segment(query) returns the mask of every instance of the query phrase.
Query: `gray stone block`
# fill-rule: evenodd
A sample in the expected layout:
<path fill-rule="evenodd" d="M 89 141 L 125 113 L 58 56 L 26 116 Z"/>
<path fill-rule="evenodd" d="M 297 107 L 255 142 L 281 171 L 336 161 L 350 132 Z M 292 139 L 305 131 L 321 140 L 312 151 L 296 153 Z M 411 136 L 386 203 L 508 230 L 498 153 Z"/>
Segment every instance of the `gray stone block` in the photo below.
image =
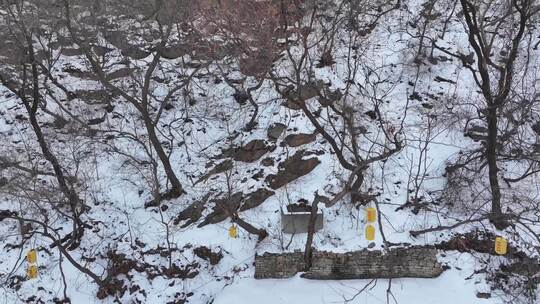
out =
<path fill-rule="evenodd" d="M 308 233 L 308 227 L 311 216 L 309 212 L 287 212 L 281 211 L 281 217 L 282 231 L 289 234 L 304 233 Z M 320 231 L 323 227 L 324 215 L 320 210 L 317 214 L 315 224 L 315 231 Z"/>

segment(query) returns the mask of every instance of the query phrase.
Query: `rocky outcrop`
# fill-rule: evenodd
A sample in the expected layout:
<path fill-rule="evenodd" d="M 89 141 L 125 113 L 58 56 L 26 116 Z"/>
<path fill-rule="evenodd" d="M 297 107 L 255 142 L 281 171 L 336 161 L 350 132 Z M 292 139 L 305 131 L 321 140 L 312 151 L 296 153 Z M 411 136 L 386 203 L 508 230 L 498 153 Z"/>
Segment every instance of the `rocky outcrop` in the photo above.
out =
<path fill-rule="evenodd" d="M 313 170 L 320 162 L 317 157 L 306 159 L 302 159 L 306 152 L 302 150 L 297 152 L 291 157 L 287 159 L 278 165 L 278 173 L 269 175 L 265 179 L 271 188 L 275 190 L 307 174 Z"/>
<path fill-rule="evenodd" d="M 243 197 L 243 192 L 236 192 L 229 197 L 219 198 L 214 200 L 215 204 L 212 212 L 205 217 L 204 221 L 199 224 L 198 227 L 202 227 L 209 224 L 213 224 L 218 223 L 226 219 L 235 211 L 239 208 Z"/>
<path fill-rule="evenodd" d="M 189 49 L 187 46 L 180 44 L 176 44 L 178 45 L 173 45 L 163 48 L 160 50 L 160 54 L 163 58 L 170 59 L 176 59 L 181 57 L 189 53 Z"/>
<path fill-rule="evenodd" d="M 185 222 L 180 226 L 183 228 L 187 227 L 192 224 L 196 222 L 200 219 L 205 208 L 205 205 L 211 194 L 207 194 L 202 200 L 195 202 L 178 214 L 173 223 L 178 226 L 181 222 Z"/>
<path fill-rule="evenodd" d="M 437 250 L 429 248 L 414 247 L 412 248 L 397 248 L 384 253 L 380 251 L 371 251 L 365 250 L 345 253 L 313 252 L 311 269 L 302 274 L 302 278 L 324 280 L 357 279 L 392 278 L 436 278 L 443 272 L 443 268 L 436 258 Z M 255 278 L 259 279 L 272 278 L 288 278 L 293 276 L 298 272 L 305 271 L 304 255 L 300 252 L 277 254 L 266 253 L 255 258 Z"/>
<path fill-rule="evenodd" d="M 269 167 L 274 165 L 274 159 L 272 157 L 268 157 L 266 158 L 261 161 L 261 165 L 266 166 L 264 167 Z"/>
<path fill-rule="evenodd" d="M 275 123 L 270 126 L 267 131 L 267 135 L 268 139 L 274 142 L 278 139 L 286 128 L 286 125 L 279 123 Z"/>
<path fill-rule="evenodd" d="M 89 103 L 97 104 L 98 103 L 105 103 L 109 101 L 114 97 L 116 96 L 116 95 L 112 93 L 105 90 L 78 90 L 76 91 L 75 92 L 75 96 Z"/>
<path fill-rule="evenodd" d="M 196 184 L 201 183 L 199 182 L 205 181 L 209 178 L 214 175 L 219 174 L 232 169 L 233 167 L 233 161 L 229 159 L 226 160 L 218 164 L 207 173 L 201 177 L 196 181 Z"/>
<path fill-rule="evenodd" d="M 248 210 L 256 207 L 260 205 L 275 193 L 275 192 L 262 188 L 261 188 L 247 195 L 247 197 L 244 201 L 239 210 L 242 211 Z"/>
<path fill-rule="evenodd" d="M 315 141 L 316 139 L 316 133 L 309 134 L 305 133 L 301 133 L 299 134 L 291 134 L 285 137 L 284 142 L 287 145 L 291 147 L 295 147 L 307 144 Z"/>
<path fill-rule="evenodd" d="M 136 60 L 140 60 L 145 58 L 149 56 L 151 52 L 148 52 L 136 46 L 130 46 L 126 48 L 121 50 L 121 54 L 128 57 L 132 58 Z"/>
<path fill-rule="evenodd" d="M 110 81 L 118 79 L 127 77 L 133 75 L 133 70 L 129 68 L 121 68 L 119 69 L 114 71 L 107 74 L 106 77 L 107 80 Z"/>
<path fill-rule="evenodd" d="M 257 139 L 249 142 L 245 145 L 239 148 L 235 149 L 234 154 L 234 160 L 239 161 L 246 162 L 250 163 L 256 161 L 268 152 L 275 148 L 266 144 L 264 140 Z"/>
<path fill-rule="evenodd" d="M 312 98 L 320 95 L 321 90 L 324 86 L 324 83 L 319 81 L 320 82 L 315 82 L 303 84 L 298 87 L 298 89 L 292 89 L 285 93 L 286 97 L 290 100 L 302 102 Z"/>
<path fill-rule="evenodd" d="M 209 262 L 211 266 L 212 265 L 216 265 L 220 262 L 223 257 L 221 250 L 217 252 L 214 252 L 209 248 L 205 246 L 199 246 L 193 250 L 193 253 L 198 257 Z"/>
<path fill-rule="evenodd" d="M 84 54 L 84 50 L 79 48 L 62 48 L 60 52 L 62 55 L 70 57 L 76 56 L 80 56 Z"/>

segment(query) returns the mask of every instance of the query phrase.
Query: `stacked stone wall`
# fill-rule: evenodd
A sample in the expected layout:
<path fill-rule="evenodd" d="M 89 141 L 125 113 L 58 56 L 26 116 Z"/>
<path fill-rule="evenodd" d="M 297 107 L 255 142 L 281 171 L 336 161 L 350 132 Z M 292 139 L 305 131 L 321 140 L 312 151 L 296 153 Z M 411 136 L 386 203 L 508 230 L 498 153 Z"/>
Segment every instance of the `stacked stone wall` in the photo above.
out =
<path fill-rule="evenodd" d="M 370 251 L 366 250 L 344 253 L 320 252 L 313 252 L 312 266 L 307 272 L 302 252 L 276 254 L 266 253 L 255 258 L 255 278 L 261 279 L 270 278 L 288 278 L 293 276 L 297 273 L 305 271 L 301 276 L 305 278 L 326 280 L 385 278 L 402 278 L 406 277 L 419 278 L 433 278 L 439 276 L 443 271 L 442 265 L 436 260 L 437 249 L 425 248 L 398 248 L 384 253 L 380 251 Z"/>

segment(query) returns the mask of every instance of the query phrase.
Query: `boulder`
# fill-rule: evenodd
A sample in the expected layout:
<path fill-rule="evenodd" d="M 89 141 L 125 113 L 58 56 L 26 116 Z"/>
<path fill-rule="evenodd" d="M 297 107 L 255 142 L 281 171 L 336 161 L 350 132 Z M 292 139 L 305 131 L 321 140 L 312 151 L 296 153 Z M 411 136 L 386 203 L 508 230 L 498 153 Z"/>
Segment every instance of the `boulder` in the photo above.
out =
<path fill-rule="evenodd" d="M 84 54 L 84 50 L 79 48 L 62 48 L 60 52 L 62 55 L 70 57 L 76 56 L 80 56 Z"/>
<path fill-rule="evenodd" d="M 287 159 L 278 165 L 278 173 L 269 175 L 265 179 L 271 188 L 275 190 L 307 174 L 313 170 L 320 162 L 317 157 L 306 159 L 302 159 L 306 152 L 302 150 L 297 152 L 291 157 Z"/>
<path fill-rule="evenodd" d="M 283 106 L 292 110 L 301 110 L 302 108 L 303 101 L 299 101 L 291 100 L 290 99 L 280 104 Z"/>
<path fill-rule="evenodd" d="M 205 246 L 200 246 L 194 249 L 193 248 L 193 253 L 198 257 L 209 262 L 212 265 L 216 265 L 220 262 L 223 257 L 221 250 L 217 252 L 214 252 L 209 248 Z"/>
<path fill-rule="evenodd" d="M 239 148 L 235 149 L 234 154 L 234 160 L 239 161 L 251 163 L 257 160 L 270 151 L 275 147 L 271 146 L 268 146 L 264 140 L 257 139 L 249 142 L 245 145 Z"/>
<path fill-rule="evenodd" d="M 268 139 L 275 142 L 281 135 L 286 128 L 286 125 L 285 125 L 281 123 L 274 123 L 269 127 L 267 131 L 267 135 Z"/>
<path fill-rule="evenodd" d="M 211 194 L 207 194 L 202 200 L 195 202 L 182 211 L 177 216 L 173 221 L 174 225 L 177 225 L 184 221 L 181 227 L 184 228 L 196 222 L 200 219 L 205 208 L 205 205 L 210 195 Z"/>
<path fill-rule="evenodd" d="M 132 58 L 136 60 L 140 60 L 145 58 L 149 56 L 150 54 L 150 52 L 148 52 L 135 46 L 128 46 L 130 47 L 121 50 L 121 54 L 128 57 Z"/>
<path fill-rule="evenodd" d="M 129 76 L 133 74 L 133 70 L 129 68 L 123 68 L 119 69 L 109 73 L 106 75 L 106 79 L 109 81 L 117 79 L 122 78 Z"/>
<path fill-rule="evenodd" d="M 213 175 L 219 174 L 224 172 L 233 168 L 233 161 L 229 159 L 226 160 L 218 164 L 207 173 L 201 177 L 196 181 L 196 184 L 202 181 L 206 181 L 207 179 Z"/>
<path fill-rule="evenodd" d="M 243 202 L 239 210 L 243 211 L 254 208 L 260 205 L 275 193 L 273 191 L 262 188 L 261 188 L 247 195 L 246 199 Z"/>
<path fill-rule="evenodd" d="M 284 142 L 286 144 L 291 147 L 295 147 L 307 144 L 315 141 L 316 139 L 316 133 L 309 134 L 305 133 L 301 133 L 299 134 L 292 134 L 285 137 Z"/>
<path fill-rule="evenodd" d="M 188 47 L 184 45 L 179 44 L 177 45 L 172 45 L 164 48 L 160 50 L 160 54 L 163 58 L 170 59 L 176 59 L 181 57 L 189 53 L 189 49 Z"/>
<path fill-rule="evenodd" d="M 261 161 L 261 164 L 266 167 L 269 167 L 274 165 L 274 159 L 271 157 L 267 157 L 265 158 Z"/>
<path fill-rule="evenodd" d="M 201 227 L 205 226 L 209 224 L 213 224 L 218 223 L 226 219 L 235 211 L 240 207 L 241 202 L 243 198 L 243 192 L 236 192 L 229 197 L 225 197 L 214 200 L 215 204 L 212 212 L 206 216 L 204 220 L 197 227 Z"/>

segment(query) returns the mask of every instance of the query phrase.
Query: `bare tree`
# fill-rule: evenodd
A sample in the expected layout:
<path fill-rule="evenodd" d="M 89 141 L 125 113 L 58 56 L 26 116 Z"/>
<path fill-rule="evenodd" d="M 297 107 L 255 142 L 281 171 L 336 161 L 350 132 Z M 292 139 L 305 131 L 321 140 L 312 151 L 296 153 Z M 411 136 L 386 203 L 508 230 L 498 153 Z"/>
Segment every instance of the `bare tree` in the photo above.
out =
<path fill-rule="evenodd" d="M 53 89 L 49 85 L 51 71 L 54 61 L 49 50 L 44 44 L 44 40 L 55 34 L 47 31 L 53 31 L 58 11 L 50 10 L 42 14 L 39 10 L 48 4 L 39 1 L 33 4 L 22 1 L 17 1 L 2 6 L 2 18 L 7 30 L 1 34 L 10 47 L 6 48 L 2 59 L 6 63 L 0 71 L 0 81 L 2 85 L 12 92 L 23 106 L 28 116 L 28 120 L 43 157 L 50 164 L 48 169 L 42 170 L 48 172 L 50 167 L 52 172 L 43 174 L 40 170 L 27 168 L 8 158 L 3 160 L 3 165 L 34 175 L 49 175 L 55 178 L 59 189 L 64 196 L 65 202 L 59 207 L 67 206 L 70 211 L 70 217 L 73 222 L 73 231 L 67 236 L 73 248 L 77 247 L 84 232 L 84 224 L 81 220 L 81 216 L 87 208 L 78 193 L 76 180 L 68 178 L 70 174 L 58 157 L 47 138 L 44 129 L 45 122 L 39 119 L 41 112 L 50 113 L 47 109 L 47 102 L 57 97 L 58 92 L 62 89 L 61 85 L 53 84 Z"/>
<path fill-rule="evenodd" d="M 533 28 L 533 23 L 540 10 L 533 1 L 520 0 L 501 2 L 460 0 L 464 23 L 473 57 L 460 53 L 452 52 L 435 44 L 437 49 L 458 59 L 469 70 L 476 85 L 480 91 L 483 99 L 483 104 L 477 107 L 478 118 L 484 122 L 484 126 L 476 127 L 481 133 L 485 126 L 486 133 L 477 138 L 482 140 L 483 144 L 466 162 L 450 168 L 452 170 L 463 168 L 472 161 L 484 159 L 487 166 L 491 196 L 491 211 L 490 220 L 497 229 L 505 229 L 509 224 L 508 218 L 503 214 L 502 206 L 503 202 L 500 183 L 500 160 L 519 159 L 530 159 L 524 149 L 520 150 L 526 155 L 516 156 L 510 156 L 506 149 L 512 146 L 511 142 L 530 118 L 536 97 L 525 96 L 532 93 L 527 89 L 520 97 L 517 85 L 529 75 L 528 59 L 523 60 L 521 56 L 528 53 L 527 49 L 533 46 L 524 39 Z M 477 132 L 471 127 L 468 132 Z"/>
<path fill-rule="evenodd" d="M 373 198 L 371 194 L 361 193 L 365 172 L 371 164 L 384 160 L 401 150 L 402 146 L 400 135 L 403 129 L 404 114 L 401 123 L 392 124 L 381 110 L 387 102 L 386 97 L 393 88 L 394 79 L 387 79 L 384 70 L 390 66 L 372 67 L 362 61 L 362 52 L 369 48 L 369 43 L 365 36 L 375 29 L 380 19 L 399 6 L 399 2 L 388 4 L 383 11 L 374 3 L 367 1 L 364 7 L 355 4 L 350 6 L 344 0 L 321 5 L 314 3 L 302 6 L 304 19 L 300 22 L 290 22 L 287 10 L 282 12 L 285 22 L 287 46 L 283 60 L 277 62 L 270 75 L 276 89 L 285 100 L 285 106 L 302 111 L 315 129 L 329 144 L 343 169 L 347 170 L 350 174 L 343 191 L 330 202 L 335 202 L 350 193 L 352 203 L 365 203 Z M 341 88 L 332 88 L 331 84 L 315 77 L 314 69 L 335 64 L 335 54 L 340 38 L 345 49 L 342 63 L 346 68 L 343 77 L 347 80 Z M 336 28 L 343 28 L 346 20 L 356 22 L 351 30 L 344 33 Z M 324 22 L 325 18 L 316 18 L 321 14 L 330 14 L 329 19 L 333 22 Z M 318 98 L 318 104 L 308 101 L 313 98 Z M 350 14 L 348 20 L 341 17 L 346 14 Z M 372 131 L 368 129 L 370 125 L 377 127 Z M 372 16 L 363 20 L 360 16 Z M 391 85 L 383 88 L 385 82 Z M 377 10 L 374 15 L 370 9 Z M 327 9 L 332 5 L 333 9 Z"/>
<path fill-rule="evenodd" d="M 184 192 L 183 187 L 171 163 L 170 156 L 162 142 L 163 134 L 160 129 L 161 120 L 165 109 L 186 93 L 193 75 L 198 71 L 198 67 L 187 69 L 181 81 L 170 81 L 171 73 L 176 67 L 163 61 L 167 58 L 179 58 L 193 50 L 194 44 L 179 44 L 186 35 L 195 35 L 190 25 L 190 12 L 188 3 L 173 1 L 161 1 L 151 4 L 144 1 L 126 1 L 102 2 L 97 7 L 85 1 L 67 1 L 63 1 L 65 23 L 72 41 L 79 47 L 98 81 L 105 89 L 131 104 L 140 116 L 152 147 L 155 151 L 170 185 L 170 189 L 164 193 L 160 193 L 155 200 L 156 203 L 163 199 L 178 197 Z M 123 18 L 122 22 L 131 22 L 138 25 L 131 31 L 123 31 L 120 23 L 109 22 L 108 14 L 121 14 Z M 137 34 L 152 42 L 131 44 L 131 41 L 136 41 Z M 108 56 L 115 48 L 121 56 Z M 90 11 L 91 17 L 80 17 Z M 174 147 L 174 143 L 169 143 L 169 148 Z M 161 94 L 159 90 L 165 90 L 166 94 Z M 115 67 L 124 65 L 119 70 Z M 130 62 L 139 60 L 137 64 Z M 171 142 L 174 138 L 168 138 Z"/>

